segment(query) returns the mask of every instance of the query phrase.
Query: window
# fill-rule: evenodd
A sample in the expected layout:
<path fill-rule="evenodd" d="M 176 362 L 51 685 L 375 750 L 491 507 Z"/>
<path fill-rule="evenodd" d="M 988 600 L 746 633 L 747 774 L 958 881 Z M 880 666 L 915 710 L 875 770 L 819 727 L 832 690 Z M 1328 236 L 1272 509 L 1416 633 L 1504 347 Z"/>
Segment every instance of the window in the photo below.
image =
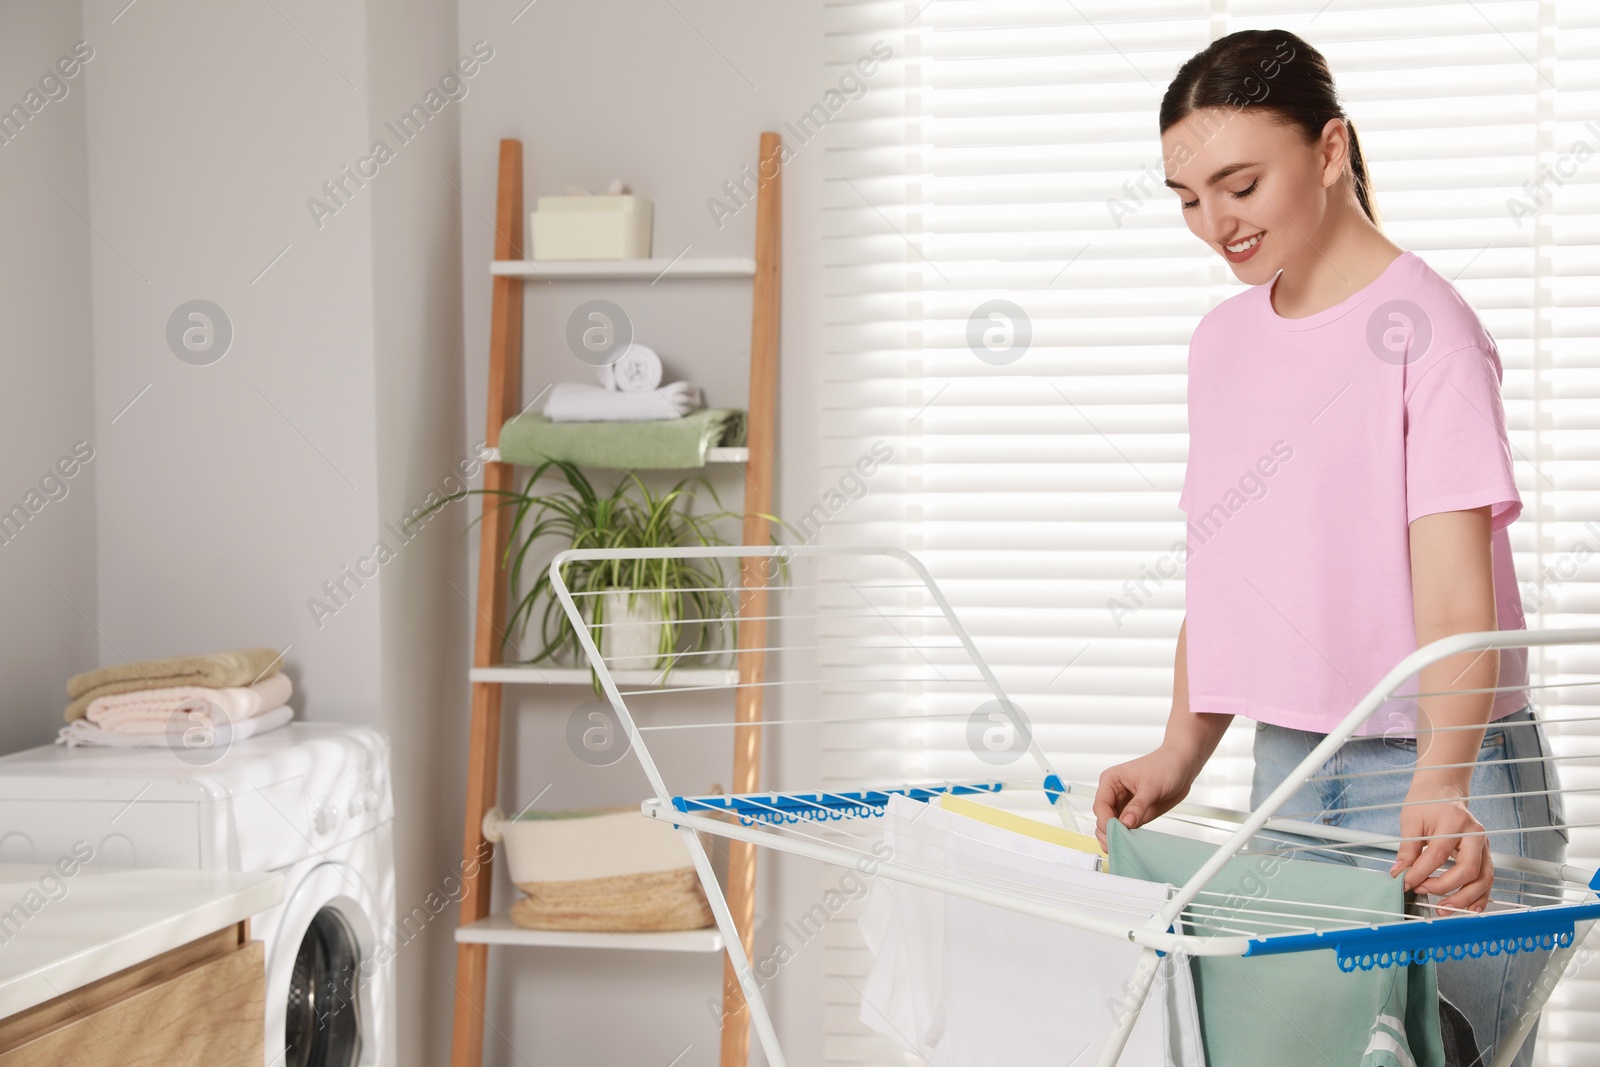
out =
<path fill-rule="evenodd" d="M 822 360 L 825 483 L 883 439 L 895 450 L 863 499 L 833 519 L 821 541 L 902 544 L 926 561 L 1064 776 L 1092 782 L 1104 767 L 1156 746 L 1170 705 L 1172 660 L 1185 594 L 1173 547 L 1184 535 L 1177 501 L 1186 459 L 1185 371 L 1188 339 L 1201 316 L 1241 286 L 1187 230 L 1163 178 L 1156 114 L 1161 94 L 1179 64 L 1214 38 L 1238 29 L 1284 27 L 1311 41 L 1331 62 L 1366 155 L 1387 234 L 1454 282 L 1497 339 L 1505 370 L 1503 393 L 1525 513 L 1510 529 L 1530 627 L 1597 625 L 1600 600 L 1600 164 L 1600 12 L 1573 0 L 1478 2 L 1047 0 L 844 0 L 828 7 L 829 85 L 865 56 L 893 53 L 828 120 L 822 226 L 827 347 Z M 868 964 L 850 921 L 833 931 L 826 961 L 829 1063 L 899 1063 L 894 1050 L 857 1024 L 851 984 Z M 1600 971 L 1588 967 L 1562 982 L 1540 1029 L 1542 1063 L 1592 1062 L 1600 1052 Z M 1248 801 L 1249 723 L 1236 722 L 1195 798 L 1243 808 Z M 1597 669 L 1572 650 L 1534 659 L 1537 684 Z M 861 780 L 863 755 L 823 747 L 826 785 Z M 1573 699 L 1545 689 L 1540 697 L 1558 752 Z M 938 755 L 882 752 L 874 774 L 889 779 Z M 1572 823 L 1600 823 L 1600 802 L 1568 798 Z M 1600 832 L 1576 830 L 1572 858 L 1600 856 Z"/>

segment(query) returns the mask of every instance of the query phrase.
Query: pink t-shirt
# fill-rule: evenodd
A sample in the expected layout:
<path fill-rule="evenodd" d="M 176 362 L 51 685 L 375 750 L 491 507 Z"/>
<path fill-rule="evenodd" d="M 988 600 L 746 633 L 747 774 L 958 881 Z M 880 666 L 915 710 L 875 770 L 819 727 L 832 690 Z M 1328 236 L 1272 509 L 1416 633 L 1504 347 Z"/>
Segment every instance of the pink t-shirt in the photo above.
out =
<path fill-rule="evenodd" d="M 1202 318 L 1190 342 L 1188 377 L 1189 456 L 1179 506 L 1187 514 L 1187 664 L 1191 711 L 1235 714 L 1296 729 L 1328 733 L 1416 644 L 1407 525 L 1421 515 L 1491 505 L 1492 561 L 1499 630 L 1525 628 L 1506 527 L 1521 513 L 1500 394 L 1502 368 L 1494 341 L 1453 286 L 1413 253 L 1404 251 L 1374 281 L 1334 307 L 1298 320 L 1278 316 L 1270 301 L 1271 282 L 1232 296 Z M 1409 735 L 1416 716 L 1416 702 L 1395 696 L 1381 705 L 1358 733 Z M 1526 686 L 1527 651 L 1507 649 L 1500 654 L 1500 686 Z M 1493 719 L 1529 703 L 1526 689 L 1495 694 Z M 1395 692 L 1419 693 L 1416 673 Z"/>

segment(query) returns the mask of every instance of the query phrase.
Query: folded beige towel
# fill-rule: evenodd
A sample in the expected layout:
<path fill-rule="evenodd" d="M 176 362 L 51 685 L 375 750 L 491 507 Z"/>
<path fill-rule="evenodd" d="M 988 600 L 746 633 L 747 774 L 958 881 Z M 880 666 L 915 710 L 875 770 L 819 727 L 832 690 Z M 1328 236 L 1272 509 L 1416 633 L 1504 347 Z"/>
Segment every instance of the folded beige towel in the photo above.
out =
<path fill-rule="evenodd" d="M 68 680 L 66 689 L 73 702 L 65 709 L 64 717 L 68 722 L 82 718 L 89 703 L 98 697 L 136 691 L 187 685 L 214 688 L 248 686 L 281 669 L 280 653 L 270 648 L 246 648 L 197 656 L 177 657 L 116 665 L 78 674 Z"/>
<path fill-rule="evenodd" d="M 88 721 L 108 731 L 125 734 L 158 734 L 166 732 L 173 715 L 184 714 L 192 718 L 216 719 L 216 709 L 220 709 L 220 718 L 214 725 L 239 722 L 285 705 L 293 690 L 289 676 L 279 671 L 249 687 L 217 687 L 183 686 L 144 690 L 98 697 L 89 703 L 85 716 Z"/>

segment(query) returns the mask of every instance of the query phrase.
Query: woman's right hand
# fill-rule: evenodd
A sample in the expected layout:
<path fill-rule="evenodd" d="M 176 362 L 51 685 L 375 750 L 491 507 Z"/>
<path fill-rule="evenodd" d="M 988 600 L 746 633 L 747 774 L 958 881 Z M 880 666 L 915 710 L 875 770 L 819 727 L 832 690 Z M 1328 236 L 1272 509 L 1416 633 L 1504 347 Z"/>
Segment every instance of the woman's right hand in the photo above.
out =
<path fill-rule="evenodd" d="M 1156 819 L 1184 799 L 1199 772 L 1200 765 L 1163 745 L 1149 754 L 1108 768 L 1100 777 L 1093 807 L 1096 820 L 1096 835 L 1102 850 L 1109 850 L 1105 827 L 1110 818 L 1115 817 L 1130 829 Z"/>

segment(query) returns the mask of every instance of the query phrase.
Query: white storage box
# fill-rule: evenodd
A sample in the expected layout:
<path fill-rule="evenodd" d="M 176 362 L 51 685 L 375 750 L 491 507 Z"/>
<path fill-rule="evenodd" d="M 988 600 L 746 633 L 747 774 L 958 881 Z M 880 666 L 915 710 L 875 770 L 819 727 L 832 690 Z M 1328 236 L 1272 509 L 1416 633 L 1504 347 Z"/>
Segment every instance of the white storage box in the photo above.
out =
<path fill-rule="evenodd" d="M 652 201 L 631 195 L 602 194 L 582 196 L 540 196 L 537 201 L 537 210 L 531 214 L 532 255 L 534 260 L 578 260 L 645 259 L 651 257 Z"/>

